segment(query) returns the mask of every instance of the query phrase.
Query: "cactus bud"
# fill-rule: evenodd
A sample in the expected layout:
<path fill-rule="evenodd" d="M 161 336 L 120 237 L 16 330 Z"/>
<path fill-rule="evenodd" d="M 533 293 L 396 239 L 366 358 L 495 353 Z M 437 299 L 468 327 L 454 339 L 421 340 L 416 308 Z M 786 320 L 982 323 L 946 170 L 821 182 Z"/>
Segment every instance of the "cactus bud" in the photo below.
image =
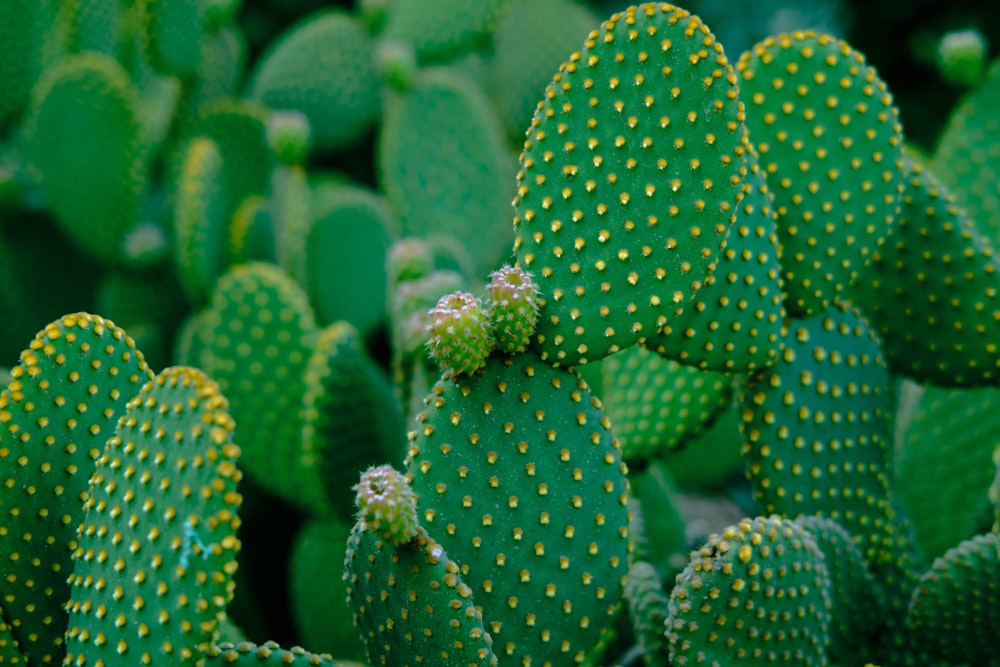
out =
<path fill-rule="evenodd" d="M 370 468 L 362 473 L 360 481 L 355 487 L 359 521 L 363 530 L 373 532 L 387 541 L 400 545 L 408 542 L 418 535 L 420 528 L 416 512 L 416 496 L 402 474 L 387 464 Z"/>
<path fill-rule="evenodd" d="M 376 68 L 382 80 L 394 90 L 402 92 L 409 90 L 413 85 L 416 72 L 418 67 L 415 49 L 412 44 L 396 40 L 383 40 L 377 44 L 375 55 Z"/>
<path fill-rule="evenodd" d="M 430 335 L 427 344 L 430 356 L 438 361 L 442 369 L 450 370 L 456 375 L 464 373 L 472 374 L 483 366 L 494 345 L 489 318 L 479 298 L 464 292 L 455 292 L 440 298 L 436 305 L 430 312 L 430 322 L 427 330 Z"/>
<path fill-rule="evenodd" d="M 388 282 L 391 288 L 402 282 L 424 277 L 434 269 L 434 258 L 433 249 L 425 240 L 418 237 L 406 237 L 393 243 L 388 252 L 386 259 L 386 269 L 388 276 Z"/>
<path fill-rule="evenodd" d="M 984 36 L 979 32 L 973 29 L 950 32 L 944 35 L 938 47 L 938 67 L 943 77 L 952 83 L 962 86 L 974 86 L 982 77 L 987 50 L 987 46 Z"/>
<path fill-rule="evenodd" d="M 291 110 L 279 110 L 272 113 L 266 125 L 266 141 L 275 158 L 279 163 L 288 165 L 301 164 L 308 155 L 311 143 L 311 127 L 308 119 L 302 112 Z"/>
<path fill-rule="evenodd" d="M 534 331 L 538 316 L 538 287 L 529 274 L 519 267 L 505 266 L 491 274 L 491 281 L 487 288 L 488 294 L 487 302 L 495 332 L 497 345 L 503 351 L 511 354 L 525 350 Z"/>

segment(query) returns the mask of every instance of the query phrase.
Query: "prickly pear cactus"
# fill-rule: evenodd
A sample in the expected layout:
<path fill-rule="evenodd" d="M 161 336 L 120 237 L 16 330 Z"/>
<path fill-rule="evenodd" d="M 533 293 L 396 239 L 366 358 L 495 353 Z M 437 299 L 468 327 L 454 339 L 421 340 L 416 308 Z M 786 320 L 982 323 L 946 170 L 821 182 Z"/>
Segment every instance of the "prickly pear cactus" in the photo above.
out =
<path fill-rule="evenodd" d="M 741 386 L 737 400 L 742 414 L 743 452 L 754 493 L 766 512 L 793 517 L 803 514 L 816 514 L 837 520 L 857 541 L 869 566 L 886 555 L 893 514 L 889 497 L 888 450 L 891 445 L 888 420 L 892 411 L 888 370 L 875 333 L 857 310 L 839 304 L 806 319 L 791 321 L 782 359 Z"/>
<path fill-rule="evenodd" d="M 696 16 L 667 4 L 648 3 L 614 15 L 588 36 L 582 48 L 560 67 L 533 119 L 522 151 L 515 206 L 515 250 L 519 264 L 534 274 L 544 298 L 534 346 L 550 364 L 573 365 L 595 360 L 651 336 L 664 327 L 693 298 L 723 246 L 726 233 L 744 195 L 743 180 L 747 172 L 747 137 L 735 74 L 711 32 Z"/>
<path fill-rule="evenodd" d="M 441 297 L 431 311 L 427 331 L 427 348 L 429 356 L 438 362 L 443 369 L 454 374 L 471 374 L 482 368 L 495 345 L 490 317 L 481 300 L 470 293 L 457 292 Z"/>
<path fill-rule="evenodd" d="M 627 481 L 620 451 L 598 401 L 576 373 L 553 367 L 530 352 L 509 357 L 498 353 L 490 357 L 482 373 L 441 380 L 425 400 L 425 409 L 417 418 L 406 463 L 407 475 L 419 499 L 418 510 L 421 523 L 457 564 L 462 578 L 471 589 L 501 661 L 542 663 L 582 659 L 595 644 L 619 603 L 628 562 Z"/>
<path fill-rule="evenodd" d="M 902 132 L 897 110 L 884 82 L 861 54 L 839 39 L 809 32 L 798 32 L 765 39 L 742 55 L 736 66 L 740 74 L 741 97 L 747 102 L 747 123 L 752 141 L 760 153 L 778 216 L 778 229 L 788 308 L 799 316 L 822 312 L 831 301 L 841 297 L 891 231 L 903 185 L 901 171 Z"/>
<path fill-rule="evenodd" d="M 64 316 L 44 327 L 21 355 L 20 363 L 11 370 L 11 381 L 0 396 L 0 476 L 5 482 L 0 489 L 0 506 L 4 520 L 0 530 L 0 551 L 5 555 L 4 576 L 0 585 L 4 614 L 25 657 L 38 664 L 62 661 L 66 623 L 65 602 L 69 599 L 73 552 L 77 545 L 76 530 L 84 515 L 81 499 L 88 491 L 88 479 L 128 401 L 153 374 L 127 333 L 109 321 L 83 312 Z"/>
<path fill-rule="evenodd" d="M 218 386 L 200 371 L 187 367 L 171 367 L 161 372 L 131 399 L 92 476 L 74 560 L 67 635 L 67 664 L 136 665 L 165 661 L 175 665 L 200 665 L 235 589 L 232 577 L 237 567 L 240 495 L 236 488 L 242 474 L 236 466 L 240 448 L 232 442 L 234 424 Z"/>
<path fill-rule="evenodd" d="M 1000 371 L 1000 352 L 995 342 L 1000 333 L 1000 258 L 996 257 L 994 245 L 956 204 L 950 192 L 922 162 L 907 157 L 902 161 L 905 184 L 901 210 L 889 240 L 874 252 L 871 264 L 851 291 L 856 304 L 870 316 L 883 341 L 883 348 L 891 369 L 916 381 L 941 386 L 972 386 L 995 383 Z"/>
<path fill-rule="evenodd" d="M 951 663 L 988 664 L 993 665 L 997 663 L 995 648 L 1000 626 L 1000 533 L 987 533 L 963 542 L 936 559 L 931 569 L 922 576 L 910 602 L 908 623 L 918 644 L 936 657 Z"/>
<path fill-rule="evenodd" d="M 329 654 L 316 654 L 299 647 L 284 649 L 272 640 L 259 645 L 248 642 L 230 643 L 221 643 L 210 647 L 205 656 L 205 666 L 260 667 L 366 667 L 360 663 L 334 660 Z"/>
<path fill-rule="evenodd" d="M 403 475 L 387 465 L 366 470 L 357 486 L 358 520 L 349 537 L 345 561 L 348 601 L 354 611 L 354 620 L 367 647 L 370 663 L 409 666 L 424 663 L 485 667 L 497 665 L 489 631 L 484 626 L 482 613 L 475 601 L 473 589 L 465 583 L 462 569 L 426 531 L 420 524 L 416 509 L 416 497 Z"/>
<path fill-rule="evenodd" d="M 810 666 L 826 666 L 831 608 L 829 574 L 823 556 L 812 535 L 793 521 L 772 516 L 745 520 L 711 536 L 706 544 L 693 554 L 691 562 L 679 576 L 670 597 L 667 633 L 672 664 L 764 665 L 781 661 Z"/>

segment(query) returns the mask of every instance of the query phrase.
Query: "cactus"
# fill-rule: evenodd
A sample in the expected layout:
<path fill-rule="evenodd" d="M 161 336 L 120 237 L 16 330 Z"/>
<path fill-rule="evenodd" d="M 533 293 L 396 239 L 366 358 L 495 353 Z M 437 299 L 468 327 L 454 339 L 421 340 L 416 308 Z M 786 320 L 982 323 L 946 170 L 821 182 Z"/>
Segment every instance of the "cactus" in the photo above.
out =
<path fill-rule="evenodd" d="M 429 356 L 438 361 L 442 368 L 454 374 L 472 374 L 483 367 L 495 344 L 489 313 L 478 298 L 468 293 L 456 292 L 440 298 L 430 313 L 427 344 Z"/>
<path fill-rule="evenodd" d="M 544 298 L 535 347 L 552 363 L 572 365 L 598 359 L 656 333 L 693 297 L 720 251 L 744 193 L 742 182 L 746 169 L 747 136 L 734 72 L 708 28 L 698 18 L 670 5 L 647 4 L 613 16 L 559 69 L 533 119 L 522 152 L 515 207 L 515 248 L 519 264 L 535 275 Z M 700 81 L 700 86 L 681 87 L 686 81 Z"/>
<path fill-rule="evenodd" d="M 218 147 L 210 138 L 197 137 L 191 141 L 184 155 L 183 164 L 178 180 L 174 210 L 175 258 L 177 273 L 186 294 L 193 303 L 204 303 L 216 279 L 225 271 L 225 236 L 228 226 L 228 211 L 222 210 L 221 184 L 223 173 L 222 157 Z"/>

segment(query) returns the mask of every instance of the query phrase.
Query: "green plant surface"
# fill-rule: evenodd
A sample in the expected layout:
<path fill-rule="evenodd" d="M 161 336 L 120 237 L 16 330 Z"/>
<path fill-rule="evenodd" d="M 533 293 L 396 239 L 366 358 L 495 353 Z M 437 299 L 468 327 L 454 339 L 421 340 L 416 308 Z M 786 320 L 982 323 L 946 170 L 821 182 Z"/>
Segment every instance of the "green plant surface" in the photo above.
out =
<path fill-rule="evenodd" d="M 271 640 L 258 645 L 248 642 L 225 642 L 212 646 L 206 654 L 205 665 L 228 665 L 240 667 L 365 667 L 362 663 L 335 660 L 328 654 L 316 654 L 299 647 L 284 649 Z"/>
<path fill-rule="evenodd" d="M 158 70 L 166 74 L 183 77 L 194 73 L 201 64 L 202 50 L 201 42 L 206 29 L 206 3 L 195 3 L 184 0 L 142 0 L 138 3 L 143 14 L 139 22 L 145 29 L 143 41 L 149 61 Z"/>
<path fill-rule="evenodd" d="M 619 602 L 628 559 L 627 481 L 620 451 L 598 401 L 574 372 L 549 366 L 532 352 L 512 356 L 492 355 L 483 372 L 440 380 L 429 394 L 412 433 L 405 469 L 419 500 L 418 515 L 423 526 L 460 566 L 461 577 L 470 586 L 500 660 L 544 662 L 583 659 L 609 624 Z"/>
<path fill-rule="evenodd" d="M 38 175 L 38 185 L 60 229 L 84 251 L 101 261 L 109 261 L 118 257 L 125 234 L 139 220 L 142 190 L 146 179 L 137 113 L 136 91 L 124 69 L 111 57 L 89 51 L 58 61 L 47 68 L 33 90 L 30 108 L 27 112 L 27 152 Z"/>
<path fill-rule="evenodd" d="M 317 151 L 331 151 L 357 142 L 373 124 L 380 114 L 379 83 L 374 68 L 374 45 L 358 18 L 339 10 L 327 10 L 311 15 L 295 25 L 269 46 L 268 52 L 255 65 L 247 90 L 248 97 L 275 109 L 290 109 L 302 112 L 309 120 L 314 132 L 314 146 Z"/>
<path fill-rule="evenodd" d="M 487 0 L 471 3 L 460 0 L 393 0 L 386 5 L 384 27 L 380 34 L 381 39 L 388 42 L 405 44 L 412 48 L 419 59 L 424 61 L 449 60 L 474 47 L 487 39 L 505 12 L 518 5 L 524 0 Z"/>
<path fill-rule="evenodd" d="M 573 365 L 595 360 L 653 335 L 691 301 L 724 244 L 724 238 L 744 194 L 742 179 L 746 171 L 747 136 L 734 72 L 710 31 L 698 18 L 670 5 L 648 4 L 611 17 L 559 69 L 529 127 L 521 156 L 515 207 L 515 250 L 519 264 L 536 276 L 544 301 L 535 346 L 550 363 Z"/>
<path fill-rule="evenodd" d="M 841 297 L 892 229 L 903 185 L 901 170 L 902 130 L 890 92 L 875 70 L 847 43 L 827 35 L 797 32 L 763 40 L 741 56 L 737 66 L 740 76 L 741 96 L 747 104 L 747 126 L 765 169 L 778 217 L 778 231 L 789 309 L 801 316 L 821 312 L 834 300 Z"/>
<path fill-rule="evenodd" d="M 66 664 L 136 665 L 165 660 L 177 665 L 198 665 L 214 640 L 216 629 L 235 590 L 232 576 L 237 567 L 239 511 L 242 498 L 236 488 L 242 474 L 236 466 L 240 448 L 232 442 L 234 423 L 227 411 L 228 404 L 215 383 L 197 369 L 174 366 L 161 372 L 132 398 L 97 464 L 83 508 L 87 511 L 78 531 L 69 599 Z"/>
<path fill-rule="evenodd" d="M 40 662 L 61 662 L 65 650 L 63 634 L 66 624 L 65 602 L 69 599 L 73 552 L 78 544 L 76 531 L 85 514 L 80 499 L 88 493 L 90 475 L 129 400 L 153 374 L 125 331 L 100 317 L 79 313 L 64 316 L 39 332 L 11 370 L 11 380 L 0 396 L 0 413 L 4 426 L 0 433 L 0 462 L 4 483 L 0 499 L 5 518 L 0 535 L 0 550 L 6 555 L 2 588 L 4 619 L 11 624 L 21 652 L 28 660 Z"/>

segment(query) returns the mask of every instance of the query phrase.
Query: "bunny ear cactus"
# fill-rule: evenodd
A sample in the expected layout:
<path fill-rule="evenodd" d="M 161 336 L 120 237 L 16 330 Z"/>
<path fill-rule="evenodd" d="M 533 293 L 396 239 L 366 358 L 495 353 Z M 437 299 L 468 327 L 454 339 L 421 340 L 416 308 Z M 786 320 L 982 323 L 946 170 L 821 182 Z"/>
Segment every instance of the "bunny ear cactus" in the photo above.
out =
<path fill-rule="evenodd" d="M 242 450 L 242 464 L 247 473 L 267 489 L 307 508 L 312 497 L 303 497 L 302 492 L 313 487 L 302 480 L 303 475 L 317 474 L 304 466 L 301 448 L 302 409 L 305 369 L 314 348 L 317 332 L 314 315 L 301 288 L 277 267 L 262 262 L 235 266 L 218 280 L 210 298 L 206 319 L 199 327 L 201 358 L 206 372 L 216 381 L 230 402 L 232 414 L 238 425 L 238 437 Z"/>
<path fill-rule="evenodd" d="M 778 217 L 778 234 L 789 310 L 801 316 L 822 312 L 833 299 L 841 298 L 892 229 L 903 185 L 901 167 L 902 129 L 888 88 L 861 54 L 843 42 L 827 35 L 799 32 L 764 40 L 742 55 L 736 66 L 740 74 L 741 97 L 747 102 L 746 122 L 766 172 Z"/>
<path fill-rule="evenodd" d="M 73 551 L 77 544 L 76 529 L 84 515 L 81 500 L 87 494 L 90 474 L 127 402 L 153 374 L 125 331 L 105 319 L 82 312 L 61 317 L 40 331 L 11 372 L 11 379 L 0 397 L 0 461 L 4 481 L 0 501 L 5 519 L 0 534 L 0 553 L 4 553 L 4 577 L 0 587 L 5 621 L 11 625 L 22 655 L 33 662 L 58 662 L 63 658 L 66 621 L 65 601 L 69 598 Z"/>
<path fill-rule="evenodd" d="M 161 73 L 184 78 L 195 73 L 200 64 L 202 53 L 201 43 L 206 30 L 206 16 L 207 2 L 191 2 L 187 0 L 140 0 L 139 7 L 141 18 L 139 22 L 144 31 L 141 37 L 148 61 Z"/>
<path fill-rule="evenodd" d="M 790 516 L 816 514 L 837 520 L 856 540 L 869 566 L 887 557 L 894 513 L 889 498 L 889 416 L 892 410 L 888 371 L 875 334 L 857 311 L 842 305 L 836 305 L 806 319 L 791 321 L 782 359 L 741 385 L 737 400 L 742 413 L 743 453 L 754 494 L 766 512 Z"/>
<path fill-rule="evenodd" d="M 93 475 L 75 552 L 69 612 L 66 664 L 122 665 L 155 664 L 164 660 L 174 665 L 200 665 L 235 589 L 232 578 L 237 566 L 240 495 L 236 488 L 241 476 L 236 464 L 240 449 L 232 442 L 234 424 L 216 384 L 195 368 L 173 367 L 162 371 L 131 400 Z"/>
<path fill-rule="evenodd" d="M 430 312 L 427 346 L 429 356 L 440 364 L 441 368 L 453 375 L 474 373 L 483 367 L 495 344 L 490 315 L 479 298 L 467 292 L 456 292 L 442 297 Z"/>
<path fill-rule="evenodd" d="M 831 619 L 830 577 L 823 555 L 812 535 L 794 521 L 772 516 L 745 520 L 711 536 L 706 544 L 692 554 L 691 562 L 679 576 L 670 596 L 667 633 L 671 664 L 758 665 L 786 662 L 809 666 L 828 665 L 827 649 Z"/>
<path fill-rule="evenodd" d="M 1000 348 L 996 342 L 1000 332 L 1000 263 L 992 244 L 956 204 L 947 189 L 921 162 L 905 157 L 903 163 L 905 183 L 902 205 L 894 230 L 887 242 L 873 253 L 873 261 L 851 292 L 856 304 L 870 316 L 883 341 L 883 348 L 892 370 L 920 382 L 944 386 L 973 386 L 994 383 L 1000 371 Z"/>
<path fill-rule="evenodd" d="M 464 582 L 460 567 L 422 527 L 417 512 L 417 498 L 405 477 L 390 466 L 378 466 L 364 472 L 357 486 L 358 519 L 349 538 L 345 563 L 349 603 L 354 611 L 355 622 L 367 647 L 370 663 L 399 665 L 436 664 L 490 666 L 498 664 L 491 647 L 493 641 L 483 625 L 482 611 L 474 604 L 474 591 Z"/>
<path fill-rule="evenodd" d="M 219 667 L 223 666 L 236 667 L 365 667 L 362 663 L 334 660 L 329 654 L 316 654 L 299 647 L 284 649 L 272 640 L 259 645 L 248 642 L 232 643 L 221 643 L 210 647 L 205 656 L 205 667 Z"/>
<path fill-rule="evenodd" d="M 782 348 L 786 313 L 772 198 L 755 152 L 751 150 L 749 162 L 750 173 L 744 183 L 745 196 L 737 210 L 737 218 L 726 233 L 724 250 L 710 267 L 703 285 L 691 302 L 658 333 L 649 337 L 642 345 L 668 358 L 711 371 L 750 373 L 775 361 Z"/>
<path fill-rule="evenodd" d="M 310 16 L 291 28 L 273 44 L 261 58 L 251 76 L 247 96 L 272 108 L 295 110 L 305 114 L 314 130 L 313 146 L 316 151 L 329 151 L 343 148 L 360 140 L 379 116 L 380 104 L 378 80 L 374 67 L 374 45 L 360 21 L 343 10 L 326 10 Z"/>
<path fill-rule="evenodd" d="M 6 127 L 9 121 L 17 117 L 29 100 L 32 86 L 37 79 L 42 67 L 45 38 L 45 6 L 35 0 L 9 0 L 0 6 L 0 44 L 4 44 L 4 56 L 0 61 L 0 128 Z"/>
<path fill-rule="evenodd" d="M 82 250 L 101 261 L 113 261 L 119 257 L 125 234 L 139 219 L 146 169 L 138 119 L 136 91 L 125 70 L 113 58 L 93 52 L 86 52 L 57 61 L 46 70 L 33 91 L 31 106 L 27 113 L 27 153 L 38 176 L 42 194 L 61 231 Z"/>
<path fill-rule="evenodd" d="M 478 46 L 490 36 L 504 13 L 524 0 L 483 0 L 473 3 L 457 0 L 391 0 L 385 8 L 385 25 L 379 37 L 384 41 L 404 43 L 412 46 L 419 60 L 424 62 L 449 60 Z"/>
<path fill-rule="evenodd" d="M 932 568 L 922 576 L 911 600 L 907 621 L 916 643 L 937 658 L 952 664 L 997 664 L 996 639 L 1000 633 L 1000 534 L 990 533 L 974 537 L 959 544 L 934 561 Z"/>
<path fill-rule="evenodd" d="M 187 146 L 177 183 L 174 206 L 174 257 L 177 276 L 189 300 L 200 305 L 206 300 L 216 279 L 224 272 L 226 257 L 226 239 L 229 212 L 223 210 L 221 197 L 224 172 L 221 153 L 216 143 L 208 138 L 196 137 Z"/>
<path fill-rule="evenodd" d="M 609 422 L 585 382 L 572 371 L 553 367 L 531 352 L 511 356 L 492 354 L 482 372 L 439 381 L 429 395 L 413 429 L 406 463 L 408 479 L 419 500 L 418 513 L 422 525 L 459 565 L 459 574 L 472 591 L 499 659 L 516 663 L 549 664 L 583 659 L 609 624 L 619 602 L 628 561 L 627 472 Z"/>
<path fill-rule="evenodd" d="M 611 16 L 559 69 L 533 119 L 522 151 L 515 206 L 515 250 L 519 264 L 534 274 L 545 297 L 534 345 L 548 362 L 569 366 L 596 360 L 657 333 L 693 298 L 723 246 L 725 235 L 744 196 L 748 143 L 736 77 L 720 45 L 699 18 L 671 5 L 650 3 Z"/>
<path fill-rule="evenodd" d="M 487 286 L 487 307 L 497 347 L 508 355 L 525 351 L 537 324 L 539 292 L 538 287 L 530 275 L 518 267 L 505 266 L 491 274 L 490 282 Z"/>

